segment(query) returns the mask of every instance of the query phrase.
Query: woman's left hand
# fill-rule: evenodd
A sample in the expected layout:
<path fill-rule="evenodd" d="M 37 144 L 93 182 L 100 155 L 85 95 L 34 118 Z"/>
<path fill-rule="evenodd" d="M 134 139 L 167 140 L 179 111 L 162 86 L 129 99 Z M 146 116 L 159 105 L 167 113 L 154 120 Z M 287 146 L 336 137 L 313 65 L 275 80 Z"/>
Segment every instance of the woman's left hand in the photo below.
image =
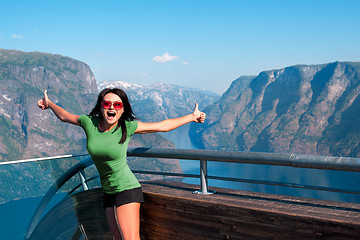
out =
<path fill-rule="evenodd" d="M 49 99 L 47 95 L 47 90 L 45 90 L 44 93 L 44 98 L 39 100 L 37 103 L 39 107 L 43 110 L 48 109 L 49 107 Z"/>
<path fill-rule="evenodd" d="M 194 111 L 193 113 L 194 121 L 199 123 L 203 123 L 204 122 L 206 118 L 206 114 L 203 112 L 199 111 L 198 106 L 198 105 L 196 102 Z"/>

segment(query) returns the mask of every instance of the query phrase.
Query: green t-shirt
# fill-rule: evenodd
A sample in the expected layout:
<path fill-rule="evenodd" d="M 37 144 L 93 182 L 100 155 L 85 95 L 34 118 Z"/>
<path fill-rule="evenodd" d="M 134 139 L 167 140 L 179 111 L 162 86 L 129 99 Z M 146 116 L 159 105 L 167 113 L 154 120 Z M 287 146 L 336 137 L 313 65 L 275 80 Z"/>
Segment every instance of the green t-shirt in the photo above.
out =
<path fill-rule="evenodd" d="M 130 138 L 134 133 L 138 125 L 138 121 L 125 121 L 127 129 L 127 138 L 125 142 L 121 144 L 119 144 L 122 135 L 121 126 L 117 131 L 111 130 L 107 132 L 100 132 L 98 128 L 99 118 L 85 115 L 81 115 L 78 121 L 80 125 L 85 131 L 87 138 L 87 148 L 90 155 L 99 172 L 100 177 L 103 190 L 105 193 L 114 194 L 126 190 L 140 187 L 140 184 L 130 169 L 127 163 L 127 149 Z"/>

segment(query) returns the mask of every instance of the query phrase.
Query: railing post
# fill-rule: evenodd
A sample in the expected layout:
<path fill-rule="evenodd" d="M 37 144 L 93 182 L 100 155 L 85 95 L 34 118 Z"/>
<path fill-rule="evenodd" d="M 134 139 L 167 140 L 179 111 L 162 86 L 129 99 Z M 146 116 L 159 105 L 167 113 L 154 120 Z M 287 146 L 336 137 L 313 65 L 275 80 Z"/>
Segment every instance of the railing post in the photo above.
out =
<path fill-rule="evenodd" d="M 195 191 L 192 193 L 206 195 L 212 194 L 215 192 L 213 191 L 209 191 L 208 188 L 207 170 L 207 161 L 205 160 L 200 160 L 200 177 L 201 191 Z"/>
<path fill-rule="evenodd" d="M 80 170 L 79 173 L 79 175 L 83 189 L 84 191 L 88 190 L 88 188 L 85 177 L 84 177 L 85 175 L 83 170 Z"/>

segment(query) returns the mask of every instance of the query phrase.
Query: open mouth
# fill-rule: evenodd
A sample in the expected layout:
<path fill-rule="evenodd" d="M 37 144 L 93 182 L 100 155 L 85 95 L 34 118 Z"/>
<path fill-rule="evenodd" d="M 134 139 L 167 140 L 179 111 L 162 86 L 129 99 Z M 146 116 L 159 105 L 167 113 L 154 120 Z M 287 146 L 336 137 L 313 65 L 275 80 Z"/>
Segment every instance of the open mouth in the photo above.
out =
<path fill-rule="evenodd" d="M 116 113 L 114 112 L 107 112 L 107 116 L 110 118 L 114 118 L 116 115 Z"/>

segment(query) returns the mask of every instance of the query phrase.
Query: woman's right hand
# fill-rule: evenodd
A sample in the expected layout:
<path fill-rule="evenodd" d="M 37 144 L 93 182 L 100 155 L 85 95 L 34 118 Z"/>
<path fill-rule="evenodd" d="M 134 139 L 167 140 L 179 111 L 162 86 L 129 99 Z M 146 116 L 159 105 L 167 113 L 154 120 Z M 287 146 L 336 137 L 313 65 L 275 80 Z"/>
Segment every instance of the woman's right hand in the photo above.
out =
<path fill-rule="evenodd" d="M 63 109 L 62 107 L 58 106 L 49 100 L 48 96 L 47 95 L 47 90 L 45 90 L 44 93 L 44 98 L 39 100 L 37 103 L 39 107 L 43 110 L 50 108 L 49 104 L 50 106 L 51 104 L 51 109 L 59 119 L 63 122 L 67 122 L 75 125 L 79 125 L 78 120 L 80 116 L 72 114 Z"/>
<path fill-rule="evenodd" d="M 48 109 L 49 107 L 49 100 L 47 94 L 47 90 L 45 90 L 44 93 L 44 98 L 39 100 L 37 103 L 39 107 L 43 110 Z"/>

